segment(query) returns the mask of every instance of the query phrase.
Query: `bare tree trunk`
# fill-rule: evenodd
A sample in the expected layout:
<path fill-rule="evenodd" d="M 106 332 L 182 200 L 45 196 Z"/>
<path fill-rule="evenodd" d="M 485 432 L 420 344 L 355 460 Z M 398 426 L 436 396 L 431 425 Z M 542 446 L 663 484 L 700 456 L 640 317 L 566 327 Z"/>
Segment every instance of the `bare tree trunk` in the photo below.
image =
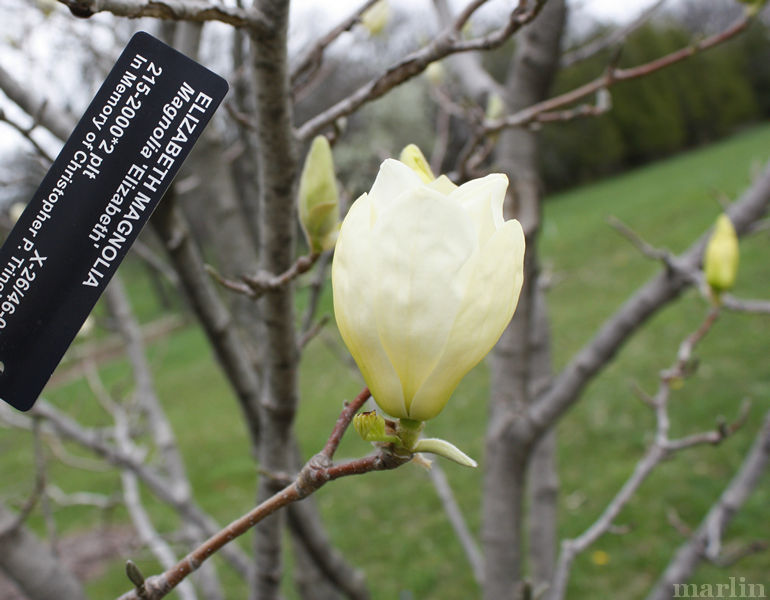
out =
<path fill-rule="evenodd" d="M 252 445 L 256 447 L 259 436 L 259 415 L 258 411 L 259 383 L 248 355 L 235 328 L 232 316 L 218 295 L 209 275 L 205 270 L 200 251 L 192 238 L 184 217 L 175 206 L 172 187 L 160 203 L 152 217 L 152 223 L 166 246 L 175 268 L 180 275 L 186 293 L 201 323 L 221 365 L 237 395 L 251 439 Z"/>
<path fill-rule="evenodd" d="M 288 269 L 293 260 L 295 224 L 294 184 L 297 168 L 292 126 L 287 62 L 287 35 L 289 2 L 285 0 L 262 0 L 256 3 L 269 25 L 269 32 L 252 36 L 253 67 L 257 97 L 259 191 L 260 267 L 267 272 L 278 274 Z M 289 285 L 267 293 L 259 301 L 265 347 L 260 405 L 261 428 L 258 454 L 261 467 L 268 473 L 277 474 L 288 472 L 293 468 L 291 429 L 298 401 L 297 378 L 298 354 L 294 322 L 293 287 Z M 252 600 L 271 600 L 278 598 L 282 573 L 282 534 L 286 515 L 281 512 L 270 516 L 259 524 L 255 531 L 255 576 L 250 592 Z M 258 488 L 258 500 L 264 499 L 281 490 L 280 479 L 261 476 Z"/>
<path fill-rule="evenodd" d="M 13 580 L 30 600 L 87 600 L 80 583 L 49 549 L 22 524 L 15 526 L 16 515 L 0 501 L 0 570 Z"/>
<path fill-rule="evenodd" d="M 540 223 L 540 187 L 537 166 L 537 142 L 535 134 L 528 130 L 516 129 L 502 133 L 498 161 L 508 174 L 511 182 L 511 197 L 506 206 L 507 217 L 515 216 L 522 222 L 527 240 L 527 254 L 525 258 L 524 284 L 515 316 L 493 353 L 491 364 L 490 420 L 487 432 L 482 536 L 485 552 L 484 597 L 488 600 L 498 600 L 515 597 L 522 575 L 523 507 L 528 464 L 535 436 L 524 420 L 517 420 L 517 415 L 523 415 L 532 398 L 533 386 L 550 375 L 548 327 L 535 327 L 535 316 L 545 319 L 544 297 L 538 291 L 538 267 L 536 244 Z M 545 6 L 539 17 L 523 31 L 519 38 L 507 85 L 506 105 L 509 111 L 515 111 L 544 99 L 558 66 L 560 45 L 566 11 L 564 0 L 551 0 Z M 534 484 L 537 491 L 552 488 L 554 468 L 546 441 Z M 555 547 L 555 540 L 540 539 L 536 543 L 538 572 L 547 572 L 554 559 L 544 554 Z M 538 519 L 555 521 L 555 503 L 543 503 L 538 510 Z M 544 528 L 533 531 L 537 537 L 552 535 L 552 528 Z M 550 493 L 540 498 L 553 498 L 555 494 Z"/>
<path fill-rule="evenodd" d="M 559 482 L 556 460 L 557 438 L 553 428 L 536 442 L 530 462 L 528 486 L 529 508 L 528 522 L 529 528 L 529 555 L 532 579 L 536 587 L 551 580 L 553 575 L 558 548 L 557 515 L 557 506 Z M 549 385 L 552 377 L 549 326 L 544 289 L 539 284 L 536 290 L 530 351 L 531 355 L 530 367 L 532 378 L 530 385 L 531 398 L 537 398 Z"/>

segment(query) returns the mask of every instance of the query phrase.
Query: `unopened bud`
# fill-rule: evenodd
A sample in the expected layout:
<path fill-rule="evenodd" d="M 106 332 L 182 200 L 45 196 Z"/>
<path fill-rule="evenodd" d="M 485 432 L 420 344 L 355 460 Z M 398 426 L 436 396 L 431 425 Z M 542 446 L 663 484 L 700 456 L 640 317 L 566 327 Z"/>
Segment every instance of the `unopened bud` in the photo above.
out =
<path fill-rule="evenodd" d="M 502 98 L 496 93 L 492 93 L 488 98 L 485 116 L 487 120 L 493 121 L 501 118 L 505 112 L 505 106 Z"/>
<path fill-rule="evenodd" d="M 390 8 L 388 0 L 379 0 L 361 15 L 361 23 L 371 36 L 375 36 L 382 32 L 388 23 L 390 18 Z"/>
<path fill-rule="evenodd" d="M 354 415 L 353 424 L 360 437 L 365 441 L 370 442 L 380 442 L 399 443 L 399 438 L 394 435 L 387 433 L 386 424 L 384 417 L 375 411 L 369 411 Z"/>
<path fill-rule="evenodd" d="M 731 288 L 735 282 L 739 260 L 739 249 L 737 236 L 732 223 L 727 215 L 721 214 L 717 219 L 715 227 L 705 251 L 704 266 L 706 281 L 717 296 L 722 292 Z"/>
<path fill-rule="evenodd" d="M 301 174 L 299 188 L 299 218 L 309 246 L 312 252 L 320 252 L 333 248 L 337 238 L 339 227 L 339 201 L 331 150 L 327 139 L 323 136 L 317 136 L 312 143 Z"/>
<path fill-rule="evenodd" d="M 434 86 L 440 86 L 444 81 L 446 77 L 445 67 L 438 61 L 433 61 L 425 69 L 424 74 L 430 84 Z"/>

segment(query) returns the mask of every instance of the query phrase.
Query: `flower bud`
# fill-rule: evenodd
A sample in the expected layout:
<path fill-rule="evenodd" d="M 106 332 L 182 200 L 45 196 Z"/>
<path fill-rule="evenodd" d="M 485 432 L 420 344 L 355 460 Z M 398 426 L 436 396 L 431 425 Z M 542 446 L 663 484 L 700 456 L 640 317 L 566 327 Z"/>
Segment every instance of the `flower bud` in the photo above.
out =
<path fill-rule="evenodd" d="M 501 118 L 505 113 L 505 106 L 503 100 L 499 94 L 492 92 L 488 98 L 485 116 L 487 120 L 493 121 Z"/>
<path fill-rule="evenodd" d="M 427 65 L 424 72 L 425 76 L 430 84 L 434 86 L 439 86 L 444 83 L 446 76 L 446 72 L 444 67 L 440 61 L 434 61 Z"/>
<path fill-rule="evenodd" d="M 375 411 L 369 411 L 356 414 L 353 419 L 353 425 L 359 435 L 364 441 L 371 442 L 389 442 L 396 443 L 400 440 L 396 436 L 387 432 L 385 419 Z"/>
<path fill-rule="evenodd" d="M 436 179 L 427 160 L 417 145 L 413 144 L 408 144 L 402 151 L 400 155 L 399 160 L 416 172 L 425 183 L 431 183 Z"/>
<path fill-rule="evenodd" d="M 356 199 L 342 225 L 332 267 L 334 310 L 340 333 L 362 373 L 375 401 L 385 413 L 403 420 L 424 421 L 436 416 L 443 408 L 463 376 L 490 351 L 513 316 L 523 279 L 524 234 L 518 220 L 505 221 L 502 209 L 508 178 L 496 173 L 457 187 L 444 178 L 429 183 L 401 161 L 385 160 L 370 192 Z"/>
<path fill-rule="evenodd" d="M 709 285 L 716 295 L 731 288 L 736 278 L 739 259 L 739 251 L 737 235 L 731 221 L 727 215 L 721 214 L 717 219 L 715 227 L 706 248 L 704 258 L 704 267 L 706 280 Z"/>
<path fill-rule="evenodd" d="M 331 151 L 328 141 L 324 136 L 317 136 L 312 143 L 301 174 L 299 186 L 299 216 L 301 225 L 311 251 L 316 253 L 333 248 L 338 234 L 339 226 L 339 217 L 338 194 Z"/>
<path fill-rule="evenodd" d="M 742 3 L 746 5 L 745 9 L 745 13 L 747 17 L 751 18 L 757 15 L 761 11 L 765 4 L 766 4 L 767 0 L 738 0 Z"/>
<path fill-rule="evenodd" d="M 364 12 L 361 16 L 361 23 L 371 36 L 375 36 L 382 32 L 388 23 L 390 18 L 390 8 L 388 0 L 379 0 Z"/>

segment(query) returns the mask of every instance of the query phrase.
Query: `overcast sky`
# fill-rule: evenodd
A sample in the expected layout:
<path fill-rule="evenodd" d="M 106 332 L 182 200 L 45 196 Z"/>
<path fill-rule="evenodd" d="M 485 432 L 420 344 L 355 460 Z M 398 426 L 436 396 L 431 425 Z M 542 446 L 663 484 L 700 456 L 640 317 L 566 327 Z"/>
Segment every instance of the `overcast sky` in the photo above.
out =
<path fill-rule="evenodd" d="M 631 19 L 647 7 L 654 3 L 655 0 L 576 0 L 572 4 L 583 6 L 588 11 L 595 15 L 615 20 L 624 21 Z"/>
<path fill-rule="evenodd" d="M 293 37 L 298 49 L 359 7 L 363 0 L 294 0 L 292 4 Z M 25 33 L 22 52 L 2 52 L 4 43 L 0 41 L 0 57 L 6 58 L 0 62 L 9 70 L 29 83 L 30 63 L 23 57 L 24 51 L 34 50 L 36 60 L 49 61 L 58 65 L 65 61 L 61 48 L 52 42 L 46 27 L 35 27 Z M 586 18 L 624 22 L 634 18 L 656 0 L 567 0 L 572 10 L 572 25 L 576 26 Z M 22 1 L 0 0 L 0 36 L 10 39 L 17 37 L 18 17 L 28 9 Z M 478 20 L 496 22 L 498 15 L 507 14 L 515 0 L 491 0 L 479 11 Z M 432 0 L 389 0 L 393 5 L 412 14 L 423 14 L 429 19 L 434 17 Z M 10 147 L 15 148 L 21 139 L 3 123 L 0 127 L 0 155 Z M 28 120 L 12 106 L 8 104 L 0 92 L 0 106 L 22 121 Z M 52 8 L 63 13 L 61 19 L 72 19 L 66 13 L 66 9 L 52 0 L 36 0 L 40 2 L 49 2 Z M 93 22 L 88 30 L 94 41 L 104 32 Z M 449 0 L 456 12 L 468 4 L 469 0 Z M 66 95 L 68 90 L 61 87 L 60 92 Z M 674 4 L 677 0 L 668 0 L 668 4 Z M 51 25 L 44 21 L 40 25 Z"/>

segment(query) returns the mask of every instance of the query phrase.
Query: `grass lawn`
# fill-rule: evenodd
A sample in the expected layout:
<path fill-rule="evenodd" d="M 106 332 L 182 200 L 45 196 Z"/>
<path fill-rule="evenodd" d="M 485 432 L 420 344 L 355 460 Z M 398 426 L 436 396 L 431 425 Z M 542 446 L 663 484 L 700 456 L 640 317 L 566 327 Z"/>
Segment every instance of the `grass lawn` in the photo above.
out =
<path fill-rule="evenodd" d="M 620 218 L 652 244 L 681 252 L 716 219 L 719 196 L 734 198 L 750 183 L 751 169 L 770 159 L 770 126 L 762 124 L 721 143 L 547 199 L 541 247 L 542 257 L 553 282 L 549 295 L 555 364 L 559 369 L 631 292 L 659 270 L 605 223 L 610 214 Z M 753 401 L 749 421 L 741 432 L 718 447 L 703 447 L 683 453 L 660 466 L 617 520 L 629 533 L 606 536 L 575 562 L 570 587 L 570 598 L 642 598 L 682 539 L 665 516 L 672 510 L 694 528 L 740 463 L 770 405 L 769 317 L 724 313 L 698 351 L 700 370 L 671 397 L 672 436 L 711 428 L 719 414 L 732 419 L 744 398 Z M 398 471 L 342 480 L 325 487 L 315 496 L 335 543 L 352 562 L 365 571 L 375 599 L 421 599 L 462 600 L 478 596 L 478 590 L 425 471 L 409 464 Z M 644 452 L 654 426 L 652 412 L 630 392 L 633 381 L 653 392 L 658 372 L 672 363 L 679 342 L 698 325 L 708 307 L 692 290 L 661 312 L 630 341 L 559 425 L 561 493 L 560 530 L 564 536 L 576 536 L 599 515 Z M 198 328 L 190 326 L 152 344 L 148 351 L 157 377 L 157 388 L 176 431 L 199 502 L 218 520 L 226 522 L 252 507 L 256 473 L 236 404 Z M 302 399 L 296 427 L 306 456 L 321 448 L 345 399 L 353 398 L 363 384 L 347 365 L 333 324 L 306 348 L 301 376 Z M 483 363 L 463 381 L 446 410 L 427 427 L 429 435 L 447 437 L 483 464 L 488 384 Z M 32 485 L 32 441 L 28 434 L 0 428 L 0 498 L 20 504 Z M 735 295 L 770 299 L 769 237 L 766 230 L 741 242 L 741 267 Z M 767 477 L 728 529 L 725 539 L 729 545 L 770 538 L 770 482 Z M 87 489 L 107 494 L 119 493 L 120 481 L 113 471 L 82 471 L 50 459 L 50 478 L 66 492 Z M 94 426 L 107 423 L 83 380 L 46 390 L 45 397 L 61 409 Z M 443 465 L 472 530 L 479 532 L 482 471 Z M 766 551 L 725 570 L 706 565 L 697 572 L 695 583 L 720 583 L 732 576 L 767 585 L 770 560 Z M 56 522 L 62 534 L 126 519 L 125 511 L 75 507 L 56 510 Z M 129 588 L 119 559 L 87 586 L 92 598 L 112 598 Z M 122 360 L 103 367 L 105 382 L 119 395 L 130 391 L 130 371 Z M 160 315 L 145 283 L 131 285 L 143 321 Z M 176 525 L 175 516 L 146 497 L 158 528 L 166 532 Z M 368 445 L 348 434 L 337 454 L 339 458 L 367 454 Z M 229 598 L 246 598 L 245 586 L 222 568 Z M 146 552 L 132 557 L 147 574 L 157 568 Z M 125 278 L 140 283 L 137 265 L 126 265 Z M 328 289 L 322 301 L 322 312 L 332 312 Z M 30 524 L 43 531 L 43 519 L 35 513 Z"/>

